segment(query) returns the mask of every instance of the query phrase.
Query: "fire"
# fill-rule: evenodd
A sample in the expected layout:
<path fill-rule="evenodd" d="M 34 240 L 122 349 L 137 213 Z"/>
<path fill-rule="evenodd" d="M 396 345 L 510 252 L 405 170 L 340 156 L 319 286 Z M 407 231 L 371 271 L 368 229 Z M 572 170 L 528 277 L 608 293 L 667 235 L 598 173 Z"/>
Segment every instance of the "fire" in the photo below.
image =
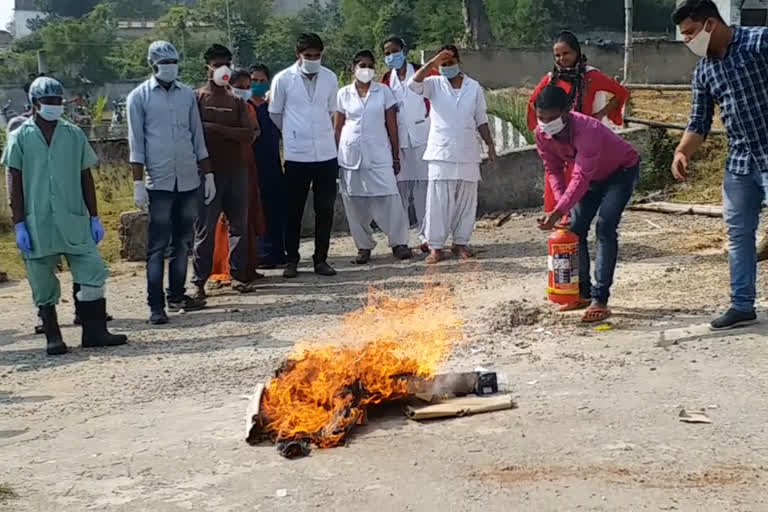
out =
<path fill-rule="evenodd" d="M 341 444 L 351 429 L 364 420 L 366 407 L 389 400 L 397 400 L 409 396 L 407 377 L 430 378 L 449 355 L 454 345 L 462 339 L 462 324 L 456 317 L 450 292 L 443 288 L 432 288 L 414 298 L 400 299 L 372 291 L 364 308 L 345 317 L 339 338 L 330 342 L 305 342 L 297 347 L 265 389 L 261 404 L 262 430 L 274 440 L 305 439 L 325 448 Z"/>

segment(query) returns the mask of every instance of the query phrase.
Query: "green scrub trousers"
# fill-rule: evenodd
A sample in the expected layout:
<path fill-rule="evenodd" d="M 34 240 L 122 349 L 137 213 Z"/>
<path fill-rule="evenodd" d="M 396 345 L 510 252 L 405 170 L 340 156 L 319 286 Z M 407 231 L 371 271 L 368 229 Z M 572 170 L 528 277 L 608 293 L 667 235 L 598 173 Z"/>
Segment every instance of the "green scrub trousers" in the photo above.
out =
<path fill-rule="evenodd" d="M 61 292 L 60 283 L 56 275 L 57 266 L 62 256 L 65 258 L 71 270 L 74 282 L 84 286 L 99 288 L 103 287 L 108 275 L 108 271 L 95 245 L 93 250 L 82 254 L 72 254 L 52 255 L 40 258 L 24 259 L 29 283 L 32 290 L 33 299 L 37 307 L 59 304 Z"/>

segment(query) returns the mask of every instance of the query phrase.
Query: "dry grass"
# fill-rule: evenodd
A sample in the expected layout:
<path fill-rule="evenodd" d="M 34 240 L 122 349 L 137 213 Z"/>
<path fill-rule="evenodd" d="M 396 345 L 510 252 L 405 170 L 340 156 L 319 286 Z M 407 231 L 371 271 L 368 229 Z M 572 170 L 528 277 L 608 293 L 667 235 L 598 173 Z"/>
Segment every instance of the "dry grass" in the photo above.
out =
<path fill-rule="evenodd" d="M 133 207 L 132 189 L 130 168 L 126 165 L 107 164 L 93 171 L 99 200 L 99 213 L 106 231 L 105 239 L 100 246 L 100 250 L 106 261 L 111 262 L 119 261 L 119 245 L 118 226 L 120 213 Z M 1 270 L 8 273 L 9 277 L 13 279 L 20 279 L 25 277 L 25 271 L 23 262 L 16 247 L 13 231 L 5 231 L 0 234 L 0 254 Z"/>
<path fill-rule="evenodd" d="M 689 203 L 721 203 L 721 186 L 728 146 L 726 136 L 711 136 L 693 158 L 691 164 L 691 174 L 686 183 L 675 185 L 669 188 L 667 199 L 671 201 Z M 633 91 L 630 108 L 632 117 L 682 125 L 686 125 L 690 114 L 691 96 L 690 92 L 672 91 Z M 719 112 L 716 113 L 712 128 L 723 129 L 722 124 L 719 118 Z M 682 132 L 670 131 L 671 136 L 678 141 Z"/>
<path fill-rule="evenodd" d="M 13 489 L 9 486 L 5 484 L 0 484 L 0 503 L 13 498 L 17 497 L 17 495 Z"/>

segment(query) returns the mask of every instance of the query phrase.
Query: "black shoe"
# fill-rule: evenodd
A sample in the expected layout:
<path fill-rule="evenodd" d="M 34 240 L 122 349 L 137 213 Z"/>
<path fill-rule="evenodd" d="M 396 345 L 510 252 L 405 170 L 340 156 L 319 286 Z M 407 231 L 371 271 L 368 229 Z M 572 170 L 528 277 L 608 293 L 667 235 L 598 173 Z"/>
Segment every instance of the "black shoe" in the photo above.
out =
<path fill-rule="evenodd" d="M 68 349 L 66 345 L 63 341 L 62 335 L 59 326 L 55 306 L 50 305 L 48 306 L 43 306 L 39 308 L 39 315 L 43 323 L 44 329 L 44 334 L 46 335 L 47 345 L 46 351 L 48 355 L 60 355 L 66 353 Z"/>
<path fill-rule="evenodd" d="M 410 259 L 413 257 L 412 251 L 405 245 L 400 245 L 392 248 L 393 255 L 397 258 L 401 260 L 405 260 Z"/>
<path fill-rule="evenodd" d="M 185 295 L 179 300 L 175 299 L 168 301 L 168 311 L 176 313 L 182 310 L 187 312 L 192 311 L 197 311 L 205 308 L 207 301 L 204 289 L 199 288 L 197 293 L 192 297 Z"/>
<path fill-rule="evenodd" d="M 91 347 L 103 347 L 123 345 L 127 343 L 127 336 L 111 334 L 107 329 L 106 324 L 106 299 L 102 299 L 94 301 L 77 302 L 78 313 L 82 321 L 82 346 L 86 348 Z"/>
<path fill-rule="evenodd" d="M 324 276 L 328 276 L 328 277 L 337 275 L 336 270 L 331 267 L 327 262 L 322 262 L 314 264 L 314 271 L 317 275 Z"/>
<path fill-rule="evenodd" d="M 355 264 L 362 265 L 366 264 L 370 261 L 371 255 L 371 250 L 364 249 L 360 249 L 356 258 L 351 262 Z"/>
<path fill-rule="evenodd" d="M 727 312 L 720 317 L 712 321 L 710 325 L 710 330 L 715 331 L 721 331 L 735 328 L 748 326 L 757 323 L 757 316 L 755 311 L 747 312 L 741 312 L 730 308 Z"/>
<path fill-rule="evenodd" d="M 169 320 L 167 315 L 164 310 L 159 310 L 161 311 L 152 312 L 149 321 L 151 325 L 162 325 L 167 324 Z"/>
<path fill-rule="evenodd" d="M 285 278 L 292 279 L 298 277 L 298 272 L 297 267 L 299 266 L 295 263 L 288 263 L 283 273 L 283 277 Z"/>

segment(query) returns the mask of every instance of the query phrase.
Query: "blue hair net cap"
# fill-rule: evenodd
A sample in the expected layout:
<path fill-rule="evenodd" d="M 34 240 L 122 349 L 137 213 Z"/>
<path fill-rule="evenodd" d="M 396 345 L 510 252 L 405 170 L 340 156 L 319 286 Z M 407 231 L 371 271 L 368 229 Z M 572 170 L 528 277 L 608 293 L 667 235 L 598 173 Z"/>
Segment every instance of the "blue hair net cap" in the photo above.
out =
<path fill-rule="evenodd" d="M 64 98 L 64 89 L 62 84 L 57 80 L 53 78 L 43 76 L 45 77 L 40 77 L 34 80 L 30 86 L 29 91 L 29 96 L 30 102 L 34 103 L 34 100 L 46 97 L 55 97 Z"/>
<path fill-rule="evenodd" d="M 164 41 L 155 41 L 149 46 L 147 59 L 150 65 L 154 65 L 163 60 L 178 60 L 179 56 L 177 50 L 170 42 Z"/>

